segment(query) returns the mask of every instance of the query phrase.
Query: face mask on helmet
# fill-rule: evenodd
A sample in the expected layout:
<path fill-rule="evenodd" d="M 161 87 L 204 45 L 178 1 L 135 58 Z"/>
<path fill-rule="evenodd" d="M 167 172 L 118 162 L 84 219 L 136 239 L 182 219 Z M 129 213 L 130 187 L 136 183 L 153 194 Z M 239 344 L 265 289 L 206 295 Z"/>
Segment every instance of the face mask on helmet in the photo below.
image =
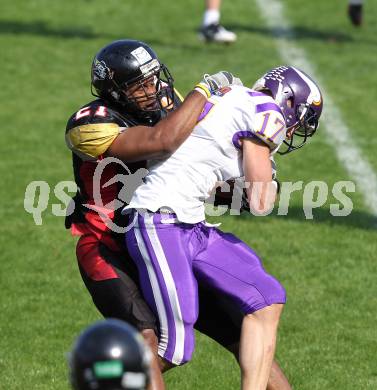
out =
<path fill-rule="evenodd" d="M 101 98 L 120 105 L 131 114 L 141 119 L 152 119 L 160 115 L 162 111 L 172 109 L 174 98 L 173 78 L 167 68 L 159 62 L 157 56 L 151 48 L 143 42 L 130 40 L 122 40 L 114 42 L 100 50 L 93 61 L 92 70 L 92 86 L 95 90 L 94 95 Z"/>
<path fill-rule="evenodd" d="M 286 147 L 285 150 L 281 150 L 281 147 L 278 151 L 279 154 L 286 154 L 293 151 L 298 149 L 305 145 L 308 138 L 313 136 L 317 129 L 319 124 L 319 118 L 317 114 L 312 107 L 308 104 L 299 104 L 296 108 L 295 116 L 298 120 L 297 123 L 287 128 L 287 138 L 283 142 Z"/>
<path fill-rule="evenodd" d="M 253 89 L 264 91 L 271 95 L 279 105 L 285 119 L 287 131 L 286 139 L 283 142 L 286 148 L 279 147 L 278 154 L 286 154 L 304 146 L 308 139 L 314 135 L 318 127 L 320 115 L 321 115 L 323 103 L 321 92 L 315 82 L 305 73 L 294 67 L 281 66 L 271 70 L 255 83 Z"/>
<path fill-rule="evenodd" d="M 147 75 L 136 81 L 125 83 L 119 88 L 121 91 L 121 98 L 128 107 L 130 109 L 146 115 L 149 113 L 164 111 L 168 111 L 172 109 L 174 104 L 174 95 L 173 80 L 167 68 L 163 65 L 158 64 L 158 69 L 150 75 Z"/>

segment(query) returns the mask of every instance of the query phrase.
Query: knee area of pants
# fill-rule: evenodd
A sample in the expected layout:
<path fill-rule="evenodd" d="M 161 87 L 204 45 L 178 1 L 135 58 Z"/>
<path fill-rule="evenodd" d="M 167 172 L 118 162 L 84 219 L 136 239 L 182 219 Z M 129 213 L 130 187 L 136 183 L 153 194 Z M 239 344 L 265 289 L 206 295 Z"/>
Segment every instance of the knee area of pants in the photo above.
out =
<path fill-rule="evenodd" d="M 284 302 L 285 304 L 286 300 L 286 291 L 284 287 L 279 283 L 279 285 L 277 289 L 277 296 L 281 297 L 280 302 Z"/>
<path fill-rule="evenodd" d="M 180 353 L 180 356 L 175 356 L 171 359 L 168 360 L 174 365 L 177 366 L 181 366 L 191 361 L 194 353 L 194 346 L 192 343 L 192 345 L 185 349 L 182 355 Z"/>
<path fill-rule="evenodd" d="M 282 284 L 277 280 L 275 278 L 272 283 L 269 286 L 269 292 L 267 296 L 267 301 L 270 301 L 272 305 L 272 303 L 285 303 L 286 299 L 286 291 Z"/>
<path fill-rule="evenodd" d="M 178 364 L 174 364 L 177 366 L 181 366 L 191 361 L 193 356 L 193 354 L 191 353 L 186 353 L 184 357 L 182 361 L 181 360 Z"/>
<path fill-rule="evenodd" d="M 191 332 L 194 333 L 194 326 L 196 322 L 198 317 L 198 313 L 190 313 L 183 319 L 182 323 L 185 328 L 186 329 Z"/>

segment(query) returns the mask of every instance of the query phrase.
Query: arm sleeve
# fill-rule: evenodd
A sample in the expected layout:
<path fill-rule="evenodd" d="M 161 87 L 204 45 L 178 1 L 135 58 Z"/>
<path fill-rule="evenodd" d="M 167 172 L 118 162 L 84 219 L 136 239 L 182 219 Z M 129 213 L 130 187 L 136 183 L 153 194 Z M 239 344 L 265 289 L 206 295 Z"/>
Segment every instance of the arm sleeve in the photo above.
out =
<path fill-rule="evenodd" d="M 85 160 L 96 160 L 100 155 L 104 154 L 114 140 L 120 132 L 120 127 L 115 123 L 98 123 L 96 124 L 88 124 L 75 127 L 71 129 L 67 132 L 65 137 L 67 145 L 71 150 L 81 158 Z"/>
<path fill-rule="evenodd" d="M 239 140 L 245 138 L 257 138 L 269 146 L 272 151 L 278 148 L 284 140 L 286 135 L 286 130 L 285 121 L 281 111 L 277 104 L 273 100 L 255 105 L 255 109 L 249 108 L 244 111 L 244 117 L 245 129 L 234 134 L 233 139 L 233 144 L 240 150 L 240 144 Z"/>

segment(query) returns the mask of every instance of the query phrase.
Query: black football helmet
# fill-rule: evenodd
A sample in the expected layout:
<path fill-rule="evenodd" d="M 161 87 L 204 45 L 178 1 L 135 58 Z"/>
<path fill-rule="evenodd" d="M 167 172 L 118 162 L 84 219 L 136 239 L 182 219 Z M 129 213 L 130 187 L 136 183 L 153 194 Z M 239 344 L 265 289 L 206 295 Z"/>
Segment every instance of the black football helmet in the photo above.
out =
<path fill-rule="evenodd" d="M 287 148 L 283 151 L 279 150 L 278 154 L 285 154 L 300 148 L 305 144 L 309 137 L 312 137 L 317 130 L 323 106 L 323 97 L 317 83 L 301 70 L 292 66 L 280 66 L 271 70 L 265 74 L 256 82 L 252 88 L 256 90 L 269 93 L 278 104 L 283 114 L 285 120 L 287 132 L 292 134 L 284 142 Z M 296 137 L 300 137 L 298 143 Z"/>
<path fill-rule="evenodd" d="M 90 326 L 80 334 L 74 345 L 69 357 L 70 382 L 73 390 L 122 390 L 126 389 L 141 390 L 145 390 L 149 382 L 150 351 L 145 345 L 141 335 L 133 327 L 122 321 L 114 319 L 110 319 L 100 321 Z"/>
<path fill-rule="evenodd" d="M 157 116 L 164 110 L 172 106 L 174 99 L 173 79 L 169 71 L 165 65 L 160 62 L 156 54 L 147 44 L 140 41 L 126 39 L 113 42 L 102 48 L 95 56 L 92 63 L 91 76 L 92 91 L 93 95 L 108 101 L 116 103 L 121 105 L 130 113 L 141 119 L 153 119 Z M 144 91 L 143 96 L 135 97 L 129 96 L 128 91 L 138 84 Z M 143 85 L 146 81 L 155 83 L 155 92 L 151 94 L 147 92 Z M 143 101 L 143 108 L 139 105 Z"/>

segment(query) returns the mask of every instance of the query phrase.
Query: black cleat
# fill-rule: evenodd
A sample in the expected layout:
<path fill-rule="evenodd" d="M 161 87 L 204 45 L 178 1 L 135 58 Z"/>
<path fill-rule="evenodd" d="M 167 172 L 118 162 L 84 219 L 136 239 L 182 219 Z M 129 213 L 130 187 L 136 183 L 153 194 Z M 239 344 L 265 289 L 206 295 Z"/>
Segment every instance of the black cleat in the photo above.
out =
<path fill-rule="evenodd" d="M 232 43 L 236 41 L 237 37 L 235 33 L 225 29 L 222 25 L 218 24 L 210 24 L 212 25 L 204 26 L 200 29 L 199 36 L 200 39 L 206 42 Z"/>
<path fill-rule="evenodd" d="M 360 26 L 362 23 L 363 9 L 363 5 L 361 4 L 356 5 L 350 4 L 349 3 L 348 10 L 348 15 L 350 19 L 352 24 L 355 26 Z"/>

